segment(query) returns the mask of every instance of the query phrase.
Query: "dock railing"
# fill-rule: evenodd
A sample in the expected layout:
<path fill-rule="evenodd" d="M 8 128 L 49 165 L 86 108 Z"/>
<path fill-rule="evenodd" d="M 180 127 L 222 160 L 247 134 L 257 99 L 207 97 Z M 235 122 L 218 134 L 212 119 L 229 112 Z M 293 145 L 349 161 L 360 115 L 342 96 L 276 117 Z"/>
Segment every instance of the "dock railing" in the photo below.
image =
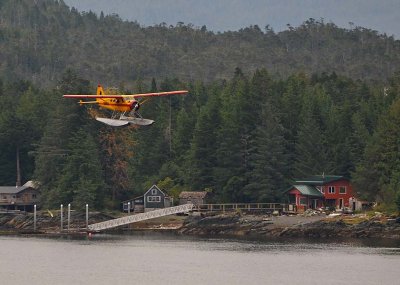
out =
<path fill-rule="evenodd" d="M 224 204 L 210 204 L 194 205 L 192 211 L 203 212 L 230 212 L 235 211 L 256 212 L 272 212 L 276 211 L 280 212 L 296 212 L 295 206 L 290 204 L 276 203 L 226 203 Z"/>
<path fill-rule="evenodd" d="M 169 215 L 180 213 L 186 213 L 192 210 L 193 204 L 186 204 L 178 206 L 165 208 L 157 210 L 152 211 L 138 214 L 134 214 L 123 217 L 110 220 L 89 225 L 88 226 L 88 231 L 98 231 L 105 230 L 125 225 L 137 222 Z"/>

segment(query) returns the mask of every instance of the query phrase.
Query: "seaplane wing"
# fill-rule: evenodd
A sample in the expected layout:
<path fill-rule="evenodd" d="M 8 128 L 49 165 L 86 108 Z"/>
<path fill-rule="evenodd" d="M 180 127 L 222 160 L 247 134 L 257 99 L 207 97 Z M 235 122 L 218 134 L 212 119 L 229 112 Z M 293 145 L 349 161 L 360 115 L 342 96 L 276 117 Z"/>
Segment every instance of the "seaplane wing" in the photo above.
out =
<path fill-rule="evenodd" d="M 79 99 L 90 98 L 94 99 L 101 98 L 113 98 L 117 99 L 119 98 L 123 98 L 123 95 L 76 95 L 66 94 L 68 95 L 63 95 L 63 97 L 68 98 L 81 98 Z"/>
<path fill-rule="evenodd" d="M 133 95 L 121 95 L 121 96 L 134 98 L 134 99 L 138 98 L 149 97 L 161 96 L 178 95 L 184 95 L 188 93 L 188 91 L 186 90 L 179 90 L 177 91 L 157 92 L 153 93 L 131 94 Z"/>
<path fill-rule="evenodd" d="M 127 99 L 131 98 L 134 99 L 146 97 L 164 96 L 175 95 L 184 95 L 188 93 L 188 91 L 186 90 L 180 90 L 176 91 L 159 92 L 149 93 L 143 93 L 127 95 L 78 95 L 66 94 L 68 95 L 63 95 L 63 97 L 70 98 L 76 98 L 85 99 L 83 98 L 90 99 L 96 99 L 100 98 L 105 99 L 105 98 L 118 99 Z"/>

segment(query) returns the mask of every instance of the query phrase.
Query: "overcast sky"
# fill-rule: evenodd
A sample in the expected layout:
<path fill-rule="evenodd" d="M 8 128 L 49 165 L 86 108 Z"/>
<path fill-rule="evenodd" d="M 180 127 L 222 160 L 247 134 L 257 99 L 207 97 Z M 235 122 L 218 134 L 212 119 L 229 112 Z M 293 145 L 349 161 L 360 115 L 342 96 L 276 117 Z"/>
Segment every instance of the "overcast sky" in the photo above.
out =
<path fill-rule="evenodd" d="M 174 25 L 178 22 L 191 23 L 198 27 L 206 25 L 208 30 L 217 31 L 235 30 L 257 24 L 262 30 L 268 23 L 276 32 L 286 29 L 288 23 L 296 27 L 309 18 L 319 19 L 323 18 L 325 22 L 332 22 L 341 27 L 350 28 L 349 22 L 355 23 L 354 25 L 376 30 L 380 33 L 385 33 L 389 35 L 394 35 L 398 40 L 400 33 L 400 0 L 112 0 L 63 0 L 67 5 L 76 7 L 80 11 L 92 11 L 98 13 L 102 11 L 106 14 L 116 13 L 124 20 L 136 21 L 140 24 L 146 26 L 158 24 L 163 22 Z"/>

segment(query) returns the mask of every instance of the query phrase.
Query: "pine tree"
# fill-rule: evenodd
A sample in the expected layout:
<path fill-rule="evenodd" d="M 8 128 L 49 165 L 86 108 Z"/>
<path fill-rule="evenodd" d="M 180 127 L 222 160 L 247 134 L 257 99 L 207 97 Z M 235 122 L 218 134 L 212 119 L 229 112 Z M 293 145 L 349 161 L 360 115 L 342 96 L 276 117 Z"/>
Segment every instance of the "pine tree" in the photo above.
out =
<path fill-rule="evenodd" d="M 197 190 L 207 188 L 215 188 L 214 168 L 216 163 L 216 153 L 215 153 L 217 145 L 217 127 L 220 121 L 219 114 L 217 108 L 218 97 L 214 97 L 210 98 L 206 105 L 200 109 L 200 110 L 195 127 L 193 131 L 193 136 L 187 164 L 188 164 L 187 171 L 188 183 L 193 189 Z"/>
<path fill-rule="evenodd" d="M 331 161 L 326 143 L 326 139 L 319 123 L 319 118 L 315 111 L 315 104 L 311 97 L 307 97 L 300 116 L 300 124 L 296 141 L 297 141 L 295 148 L 296 158 L 294 166 L 295 172 L 294 171 L 296 177 L 305 177 L 316 174 L 331 173 L 332 168 Z"/>
<path fill-rule="evenodd" d="M 87 131 L 81 129 L 69 140 L 68 149 L 69 151 L 67 156 L 60 176 L 57 182 L 57 192 L 62 194 L 59 202 L 66 204 L 71 202 L 74 204 L 74 208 L 83 210 L 85 207 L 85 203 L 91 205 L 91 207 L 99 209 L 103 206 L 105 185 L 104 180 L 104 174 L 101 166 L 99 154 L 99 149 L 93 138 Z"/>
<path fill-rule="evenodd" d="M 51 103 L 49 107 L 51 111 L 42 137 L 35 152 L 35 168 L 34 177 L 41 185 L 43 205 L 48 207 L 57 205 L 66 199 L 67 194 L 57 191 L 58 183 L 66 158 L 69 153 L 68 144 L 70 139 L 79 126 L 85 125 L 82 123 L 87 120 L 85 111 L 74 102 L 70 100 L 64 100 L 61 94 L 82 93 L 88 93 L 88 82 L 79 78 L 71 71 L 67 71 L 59 84 L 59 91 L 55 91 Z"/>
<path fill-rule="evenodd" d="M 230 85 L 225 88 L 221 96 L 221 123 L 218 130 L 216 157 L 216 166 L 214 171 L 217 185 L 217 192 L 224 200 L 228 201 L 234 197 L 238 203 L 243 199 L 241 188 L 247 183 L 246 178 L 246 174 L 248 166 L 250 140 L 254 127 L 254 120 L 251 119 L 253 115 L 248 112 L 252 112 L 248 97 L 250 93 L 248 80 L 243 74 L 241 70 L 237 68 L 233 79 Z M 238 192 L 241 194 L 234 194 Z"/>
<path fill-rule="evenodd" d="M 361 196 L 371 200 L 377 199 L 388 204 L 393 204 L 400 180 L 400 151 L 399 147 L 400 127 L 400 100 L 396 100 L 392 105 L 388 113 L 383 115 L 373 136 L 367 144 L 363 160 L 356 168 L 354 175 L 354 184 L 357 191 Z"/>
<path fill-rule="evenodd" d="M 254 145 L 251 150 L 250 163 L 252 170 L 249 172 L 248 183 L 243 189 L 249 201 L 256 202 L 274 202 L 280 199 L 280 193 L 287 188 L 289 175 L 288 158 L 286 151 L 286 142 L 284 137 L 285 131 L 277 116 L 276 112 L 270 104 L 264 104 L 263 109 L 261 123 L 257 128 L 256 136 Z"/>

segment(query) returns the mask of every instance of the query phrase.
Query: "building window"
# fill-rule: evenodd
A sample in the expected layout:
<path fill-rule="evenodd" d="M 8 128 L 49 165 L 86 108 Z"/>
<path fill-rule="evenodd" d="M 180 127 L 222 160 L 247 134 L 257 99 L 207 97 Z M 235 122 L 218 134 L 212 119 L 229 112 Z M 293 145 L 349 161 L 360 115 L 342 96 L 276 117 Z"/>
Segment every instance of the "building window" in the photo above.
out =
<path fill-rule="evenodd" d="M 346 194 L 346 187 L 345 186 L 341 186 L 339 189 L 339 193 L 342 194 Z"/>
<path fill-rule="evenodd" d="M 32 194 L 32 199 L 36 199 L 36 197 L 37 199 L 36 194 Z"/>
<path fill-rule="evenodd" d="M 330 194 L 334 194 L 335 192 L 335 187 L 333 186 L 329 186 L 328 189 L 328 193 Z"/>
<path fill-rule="evenodd" d="M 151 193 L 152 195 L 156 195 L 157 194 L 157 190 L 156 189 L 152 189 Z"/>
<path fill-rule="evenodd" d="M 300 200 L 300 205 L 307 205 L 307 198 L 301 197 Z"/>
<path fill-rule="evenodd" d="M 147 202 L 160 202 L 161 200 L 161 196 L 148 196 L 147 198 Z"/>

